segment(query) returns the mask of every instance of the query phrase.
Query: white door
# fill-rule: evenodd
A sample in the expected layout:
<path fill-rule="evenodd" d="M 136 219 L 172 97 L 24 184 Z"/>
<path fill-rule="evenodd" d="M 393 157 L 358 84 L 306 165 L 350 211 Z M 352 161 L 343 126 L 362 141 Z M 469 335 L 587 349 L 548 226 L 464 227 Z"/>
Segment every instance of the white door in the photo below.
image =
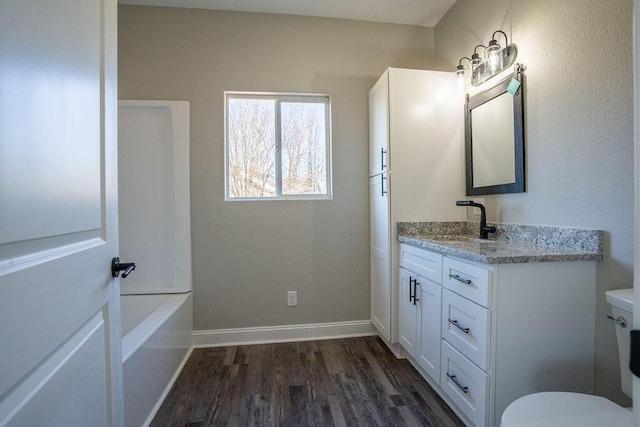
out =
<path fill-rule="evenodd" d="M 423 277 L 419 276 L 419 285 L 418 289 L 419 293 L 419 306 L 418 310 L 419 326 L 418 328 L 419 334 L 417 341 L 417 348 L 415 357 L 418 363 L 434 381 L 438 382 L 440 378 L 441 333 L 441 312 L 442 288 L 438 285 L 428 280 Z"/>
<path fill-rule="evenodd" d="M 369 93 L 369 176 L 371 177 L 382 173 L 386 173 L 390 171 L 389 166 L 389 97 L 388 70 L 380 78 Z"/>
<path fill-rule="evenodd" d="M 22 0 L 0 1 L 0 425 L 21 426 L 88 426 L 123 425 L 119 308 L 119 282 L 111 277 L 110 264 L 118 249 L 116 145 L 117 133 L 116 30 L 116 0 Z"/>
<path fill-rule="evenodd" d="M 389 219 L 388 174 L 382 174 L 369 179 L 370 183 L 370 318 L 372 323 L 386 340 L 391 340 L 391 295 L 390 258 L 390 232 Z"/>
<path fill-rule="evenodd" d="M 418 275 L 399 267 L 399 283 L 400 295 L 399 299 L 400 303 L 400 309 L 399 342 L 411 356 L 416 357 L 417 325 L 417 301 L 414 303 L 414 297 L 418 287 L 415 283 Z"/>

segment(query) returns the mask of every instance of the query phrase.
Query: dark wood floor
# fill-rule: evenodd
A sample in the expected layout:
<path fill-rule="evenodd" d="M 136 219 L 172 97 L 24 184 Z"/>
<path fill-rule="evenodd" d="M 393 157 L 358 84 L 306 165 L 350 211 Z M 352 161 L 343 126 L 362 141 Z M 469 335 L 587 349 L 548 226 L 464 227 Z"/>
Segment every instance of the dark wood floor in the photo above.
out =
<path fill-rule="evenodd" d="M 184 368 L 153 421 L 151 426 L 202 426 L 219 425 L 242 426 L 398 426 L 411 425 L 434 426 L 460 426 L 464 425 L 421 377 L 408 361 L 397 359 L 377 336 L 346 339 L 198 349 L 194 349 Z"/>

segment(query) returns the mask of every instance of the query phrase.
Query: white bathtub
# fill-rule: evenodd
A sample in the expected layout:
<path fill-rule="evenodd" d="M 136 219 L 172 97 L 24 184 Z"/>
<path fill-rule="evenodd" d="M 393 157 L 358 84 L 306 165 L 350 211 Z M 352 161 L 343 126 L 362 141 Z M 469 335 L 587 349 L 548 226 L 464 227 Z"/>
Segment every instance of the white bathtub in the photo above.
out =
<path fill-rule="evenodd" d="M 170 389 L 191 352 L 192 320 L 192 292 L 180 294 L 142 295 L 125 295 L 121 296 L 123 373 L 124 391 L 125 426 L 130 427 L 146 426 L 150 423 Z"/>

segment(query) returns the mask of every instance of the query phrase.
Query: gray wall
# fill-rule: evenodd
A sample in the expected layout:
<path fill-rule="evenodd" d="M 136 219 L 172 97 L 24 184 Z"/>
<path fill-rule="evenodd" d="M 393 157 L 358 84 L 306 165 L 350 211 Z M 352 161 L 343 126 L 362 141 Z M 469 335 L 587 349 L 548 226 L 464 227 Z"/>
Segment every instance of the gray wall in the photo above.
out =
<path fill-rule="evenodd" d="M 596 392 L 624 405 L 630 403 L 620 390 L 617 350 L 614 328 L 604 316 L 611 313 L 604 296 L 607 290 L 632 286 L 633 260 L 633 118 L 632 1 L 570 0 L 459 0 L 435 28 L 436 53 L 446 60 L 448 69 L 454 69 L 460 57 L 470 55 L 477 44 L 487 44 L 494 30 L 502 29 L 519 48 L 518 61 L 527 66 L 526 117 L 526 193 L 485 197 L 489 219 L 502 222 L 594 228 L 606 230 L 606 258 L 597 265 L 596 380 Z"/>
<path fill-rule="evenodd" d="M 188 100 L 191 106 L 191 203 L 194 288 L 194 327 L 198 330 L 369 319 L 369 301 L 368 128 L 367 92 L 387 66 L 429 69 L 433 51 L 433 29 L 343 20 L 199 10 L 121 6 L 119 10 L 119 98 L 124 99 L 155 99 Z M 334 199 L 327 201 L 224 202 L 223 94 L 225 90 L 329 93 L 332 98 Z M 298 290 L 298 308 L 286 308 L 286 290 Z"/>

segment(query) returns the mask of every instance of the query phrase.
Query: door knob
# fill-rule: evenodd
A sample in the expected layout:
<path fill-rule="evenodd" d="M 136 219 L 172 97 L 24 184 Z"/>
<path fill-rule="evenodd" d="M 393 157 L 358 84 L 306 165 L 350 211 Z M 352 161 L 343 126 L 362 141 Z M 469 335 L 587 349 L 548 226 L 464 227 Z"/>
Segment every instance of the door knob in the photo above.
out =
<path fill-rule="evenodd" d="M 125 278 L 136 268 L 135 263 L 121 263 L 119 257 L 113 257 L 111 265 L 111 269 L 112 277 L 118 277 L 120 271 L 122 271 L 122 278 Z"/>

